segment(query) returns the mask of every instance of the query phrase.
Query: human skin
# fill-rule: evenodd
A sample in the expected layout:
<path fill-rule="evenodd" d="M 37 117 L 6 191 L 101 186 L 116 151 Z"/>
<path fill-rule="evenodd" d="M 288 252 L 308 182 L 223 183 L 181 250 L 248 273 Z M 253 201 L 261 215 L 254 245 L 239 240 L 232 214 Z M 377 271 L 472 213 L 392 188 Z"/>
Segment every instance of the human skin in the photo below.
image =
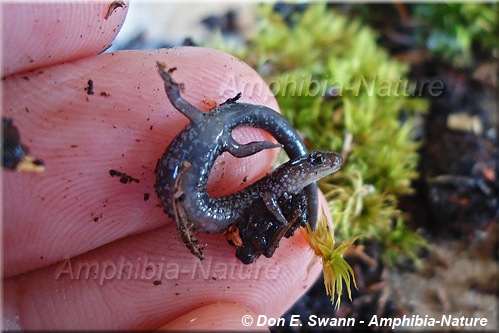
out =
<path fill-rule="evenodd" d="M 25 4 L 3 5 L 3 116 L 12 118 L 31 154 L 45 161 L 46 169 L 43 173 L 2 172 L 3 220 L 3 328 L 42 329 L 248 329 L 240 323 L 243 315 L 278 317 L 301 296 L 320 274 L 320 265 L 316 265 L 308 275 L 306 268 L 313 254 L 299 232 L 293 237 L 283 240 L 272 258 L 261 257 L 252 265 L 242 265 L 234 256 L 235 250 L 221 234 L 199 234 L 200 241 L 205 244 L 205 259 L 202 263 L 190 253 L 178 238 L 175 224 L 163 212 L 153 188 L 156 162 L 172 139 L 188 122 L 168 101 L 155 65 L 157 60 L 177 68 L 175 79 L 185 85 L 183 96 L 197 107 L 206 110 L 242 91 L 241 102 L 263 105 L 279 110 L 276 101 L 258 74 L 241 61 L 218 51 L 202 48 L 183 48 L 148 51 L 127 51 L 98 55 L 113 40 L 125 18 L 126 9 L 119 8 L 105 21 L 108 4 Z M 209 188 L 212 195 L 224 195 L 236 191 L 262 176 L 269 170 L 277 152 L 274 148 L 241 160 L 224 154 L 218 161 L 210 177 Z M 254 129 L 241 129 L 234 135 L 239 142 L 270 139 L 264 132 Z M 138 178 L 140 183 L 123 184 L 108 174 L 111 168 Z M 119 275 L 112 269 L 124 262 L 137 266 L 138 276 Z M 73 273 L 79 265 L 96 264 L 98 275 L 68 274 L 70 263 Z M 88 95 L 85 88 L 90 78 L 94 83 L 94 95 Z"/>

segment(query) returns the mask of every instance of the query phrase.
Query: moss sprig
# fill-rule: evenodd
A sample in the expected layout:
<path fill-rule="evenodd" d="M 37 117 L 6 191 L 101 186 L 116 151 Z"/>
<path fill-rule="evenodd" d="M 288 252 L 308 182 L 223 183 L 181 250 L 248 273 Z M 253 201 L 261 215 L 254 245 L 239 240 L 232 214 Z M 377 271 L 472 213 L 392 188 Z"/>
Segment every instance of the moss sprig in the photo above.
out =
<path fill-rule="evenodd" d="M 326 292 L 332 299 L 336 296 L 335 308 L 338 309 L 340 305 L 343 292 L 343 283 L 346 286 L 348 295 L 351 301 L 351 282 L 353 282 L 355 288 L 357 288 L 353 269 L 343 258 L 345 251 L 352 247 L 356 239 L 355 237 L 343 243 L 335 248 L 334 233 L 333 227 L 329 224 L 323 212 L 317 223 L 316 231 L 312 231 L 308 223 L 305 229 L 301 229 L 305 239 L 314 252 L 314 256 L 308 266 L 307 271 L 309 272 L 319 259 L 323 266 L 323 273 Z"/>

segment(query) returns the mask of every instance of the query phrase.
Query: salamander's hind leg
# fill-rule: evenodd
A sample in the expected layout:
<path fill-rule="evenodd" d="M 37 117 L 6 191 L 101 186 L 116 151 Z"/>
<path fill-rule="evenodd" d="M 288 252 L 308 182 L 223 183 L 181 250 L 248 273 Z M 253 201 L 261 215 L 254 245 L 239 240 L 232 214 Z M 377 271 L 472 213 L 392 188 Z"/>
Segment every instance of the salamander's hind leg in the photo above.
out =
<path fill-rule="evenodd" d="M 175 199 L 174 203 L 175 221 L 181 238 L 184 243 L 191 252 L 193 254 L 201 260 L 205 259 L 204 258 L 203 252 L 198 240 L 194 235 L 194 231 L 192 223 L 190 223 L 186 217 L 185 211 L 181 203 L 183 197 L 183 193 L 180 197 Z"/>
<path fill-rule="evenodd" d="M 238 158 L 246 157 L 266 149 L 278 148 L 282 148 L 284 146 L 279 143 L 274 143 L 267 141 L 258 141 L 250 142 L 246 144 L 240 144 L 230 136 L 228 140 L 227 139 L 226 149 L 229 153 Z"/>
<path fill-rule="evenodd" d="M 185 212 L 184 206 L 185 194 L 182 189 L 181 182 L 183 178 L 184 174 L 191 166 L 191 165 L 188 161 L 184 161 L 180 169 L 179 174 L 175 182 L 173 206 L 175 221 L 180 235 L 182 240 L 187 247 L 191 252 L 193 254 L 201 260 L 205 259 L 204 258 L 202 248 L 199 244 L 199 241 L 195 238 L 194 233 L 194 225 L 188 219 Z"/>
<path fill-rule="evenodd" d="M 181 85 L 174 81 L 171 74 L 176 68 L 167 69 L 166 64 L 161 63 L 157 61 L 158 71 L 164 82 L 165 91 L 169 99 L 172 104 L 177 110 L 183 114 L 192 122 L 196 122 L 202 119 L 203 112 L 195 107 L 180 96 Z"/>

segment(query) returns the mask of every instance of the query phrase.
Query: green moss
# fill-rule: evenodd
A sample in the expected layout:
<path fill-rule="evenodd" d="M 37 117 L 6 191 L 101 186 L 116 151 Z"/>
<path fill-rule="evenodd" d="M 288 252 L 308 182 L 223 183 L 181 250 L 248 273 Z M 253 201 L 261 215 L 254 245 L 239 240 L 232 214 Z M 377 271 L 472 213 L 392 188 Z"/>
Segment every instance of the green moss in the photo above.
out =
<path fill-rule="evenodd" d="M 485 3 L 465 2 L 467 3 L 425 4 L 421 4 L 415 5 L 415 17 L 426 24 L 426 29 L 421 30 L 419 37 L 420 42 L 436 55 L 446 60 L 450 60 L 455 65 L 459 67 L 470 67 L 475 59 L 473 48 L 489 57 L 493 55 L 496 59 L 498 55 L 498 11 L 497 2 Z"/>
<path fill-rule="evenodd" d="M 390 233 L 387 234 L 387 238 L 382 240 L 384 246 L 383 259 L 387 264 L 392 265 L 398 263 L 400 260 L 400 253 L 404 253 L 410 259 L 417 263 L 415 264 L 420 264 L 419 259 L 416 255 L 417 251 L 423 248 L 427 249 L 429 246 L 426 240 L 417 233 L 410 231 L 404 224 L 403 218 L 399 216 Z"/>
<path fill-rule="evenodd" d="M 418 248 L 426 243 L 423 238 L 405 226 L 397 206 L 399 195 L 411 193 L 410 183 L 417 175 L 418 149 L 419 145 L 414 138 L 415 119 L 427 109 L 427 101 L 412 96 L 414 87 L 407 79 L 408 65 L 391 59 L 388 53 L 376 44 L 377 35 L 373 30 L 362 25 L 360 21 L 334 13 L 321 4 L 310 5 L 303 14 L 295 16 L 296 22 L 291 28 L 280 15 L 272 11 L 272 5 L 259 6 L 261 18 L 259 29 L 245 47 L 236 49 L 218 39 L 214 45 L 239 57 L 257 70 L 272 88 L 283 114 L 302 135 L 309 149 L 324 149 L 343 152 L 347 155 L 341 171 L 320 181 L 319 186 L 326 195 L 335 225 L 335 235 L 342 243 L 357 237 L 361 239 L 374 237 L 382 242 L 392 263 L 407 256 L 414 259 Z M 337 96 L 325 98 L 333 90 Z"/>

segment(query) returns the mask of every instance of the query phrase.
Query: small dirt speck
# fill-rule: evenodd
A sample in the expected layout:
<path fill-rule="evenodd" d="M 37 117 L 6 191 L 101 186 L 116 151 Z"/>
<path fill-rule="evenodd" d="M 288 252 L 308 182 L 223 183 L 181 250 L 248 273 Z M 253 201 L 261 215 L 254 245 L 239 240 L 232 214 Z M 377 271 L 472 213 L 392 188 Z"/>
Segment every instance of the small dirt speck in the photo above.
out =
<path fill-rule="evenodd" d="M 124 184 L 130 183 L 133 182 L 140 183 L 140 180 L 137 179 L 125 173 L 112 169 L 110 169 L 109 172 L 110 176 L 113 177 L 120 177 L 120 182 Z"/>
<path fill-rule="evenodd" d="M 87 87 L 84 89 L 87 91 L 87 95 L 92 95 L 94 94 L 93 87 L 94 87 L 93 84 L 93 80 L 89 79 L 87 82 Z"/>

